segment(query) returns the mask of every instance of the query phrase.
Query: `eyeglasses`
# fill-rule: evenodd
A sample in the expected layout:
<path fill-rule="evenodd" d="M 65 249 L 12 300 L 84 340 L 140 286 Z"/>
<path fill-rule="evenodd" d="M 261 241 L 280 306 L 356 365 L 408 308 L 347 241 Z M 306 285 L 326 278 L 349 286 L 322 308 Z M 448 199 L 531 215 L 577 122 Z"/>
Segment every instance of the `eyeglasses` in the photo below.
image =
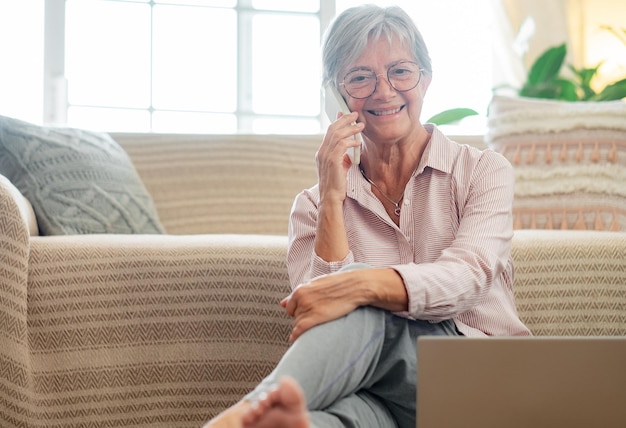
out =
<path fill-rule="evenodd" d="M 340 84 L 352 98 L 359 99 L 367 98 L 375 92 L 378 81 L 378 76 L 383 74 L 376 75 L 371 69 L 364 68 L 349 72 Z M 387 81 L 393 89 L 399 92 L 406 92 L 416 87 L 420 80 L 423 69 L 419 68 L 418 64 L 408 61 L 402 61 L 390 67 L 387 71 Z"/>

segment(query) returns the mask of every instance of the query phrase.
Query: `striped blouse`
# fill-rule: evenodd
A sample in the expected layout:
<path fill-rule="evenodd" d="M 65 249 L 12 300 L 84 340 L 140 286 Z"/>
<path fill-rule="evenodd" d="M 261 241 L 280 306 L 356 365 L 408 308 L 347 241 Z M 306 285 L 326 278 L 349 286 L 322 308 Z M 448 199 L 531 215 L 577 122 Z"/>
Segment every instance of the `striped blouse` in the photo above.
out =
<path fill-rule="evenodd" d="M 327 262 L 315 254 L 314 247 L 319 199 L 318 185 L 303 191 L 295 199 L 290 218 L 289 233 L 288 268 L 292 289 L 320 275 L 332 273 L 353 262 L 365 263 L 375 267 L 389 267 L 395 269 L 403 279 L 409 300 L 408 311 L 397 315 L 434 322 L 452 318 L 460 332 L 467 336 L 502 335 L 530 335 L 528 328 L 520 321 L 515 306 L 513 290 L 513 265 L 511 256 L 512 222 L 512 207 L 514 180 L 512 167 L 504 157 L 491 150 L 481 150 L 453 142 L 432 125 L 425 125 L 432 136 L 415 171 L 406 186 L 398 227 L 389 217 L 382 204 L 371 191 L 371 186 L 360 173 L 358 166 L 352 166 L 347 175 L 348 190 L 343 209 L 350 252 L 343 260 Z"/>

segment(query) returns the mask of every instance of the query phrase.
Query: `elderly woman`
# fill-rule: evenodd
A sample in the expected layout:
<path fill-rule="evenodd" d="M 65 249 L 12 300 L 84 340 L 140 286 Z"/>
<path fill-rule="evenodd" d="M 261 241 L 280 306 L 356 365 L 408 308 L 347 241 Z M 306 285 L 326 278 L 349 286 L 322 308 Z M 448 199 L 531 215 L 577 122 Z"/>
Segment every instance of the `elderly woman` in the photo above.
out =
<path fill-rule="evenodd" d="M 365 5 L 347 10 L 337 17 L 327 32 L 323 48 L 324 83 L 336 86 L 351 110 L 330 125 L 317 154 L 318 185 L 297 195 L 290 218 L 288 266 L 293 292 L 280 303 L 293 318 L 292 345 L 272 374 L 242 401 L 210 422 L 208 426 L 397 427 L 416 427 L 416 339 L 421 335 L 475 336 L 531 334 L 517 317 L 513 292 L 513 267 L 511 258 L 513 179 L 512 166 L 499 154 L 460 145 L 446 138 L 435 126 L 419 122 L 423 101 L 431 79 L 431 63 L 425 43 L 411 19 L 400 9 Z M 362 132 L 361 164 L 353 164 L 346 150 L 361 143 L 353 137 Z"/>

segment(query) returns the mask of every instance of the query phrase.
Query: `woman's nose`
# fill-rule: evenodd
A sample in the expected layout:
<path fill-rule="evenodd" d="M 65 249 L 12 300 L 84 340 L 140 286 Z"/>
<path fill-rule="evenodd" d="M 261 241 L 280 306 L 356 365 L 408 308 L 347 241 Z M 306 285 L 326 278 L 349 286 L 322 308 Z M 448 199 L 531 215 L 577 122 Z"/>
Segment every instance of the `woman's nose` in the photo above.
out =
<path fill-rule="evenodd" d="M 393 87 L 385 74 L 380 74 L 375 77 L 377 78 L 376 83 L 374 94 L 384 95 L 390 92 L 396 92 L 395 88 Z"/>

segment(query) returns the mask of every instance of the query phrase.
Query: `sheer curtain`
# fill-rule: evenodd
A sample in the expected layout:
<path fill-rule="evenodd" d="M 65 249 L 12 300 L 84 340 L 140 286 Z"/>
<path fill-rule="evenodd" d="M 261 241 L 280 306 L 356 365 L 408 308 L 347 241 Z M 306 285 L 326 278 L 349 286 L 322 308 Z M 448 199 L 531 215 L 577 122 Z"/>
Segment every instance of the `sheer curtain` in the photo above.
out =
<path fill-rule="evenodd" d="M 494 39 L 494 83 L 497 85 L 505 83 L 518 87 L 524 82 L 528 69 L 537 58 L 549 47 L 566 43 L 568 48 L 566 62 L 581 67 L 585 62 L 585 11 L 589 4 L 584 0 L 491 0 L 495 24 L 497 30 Z"/>

